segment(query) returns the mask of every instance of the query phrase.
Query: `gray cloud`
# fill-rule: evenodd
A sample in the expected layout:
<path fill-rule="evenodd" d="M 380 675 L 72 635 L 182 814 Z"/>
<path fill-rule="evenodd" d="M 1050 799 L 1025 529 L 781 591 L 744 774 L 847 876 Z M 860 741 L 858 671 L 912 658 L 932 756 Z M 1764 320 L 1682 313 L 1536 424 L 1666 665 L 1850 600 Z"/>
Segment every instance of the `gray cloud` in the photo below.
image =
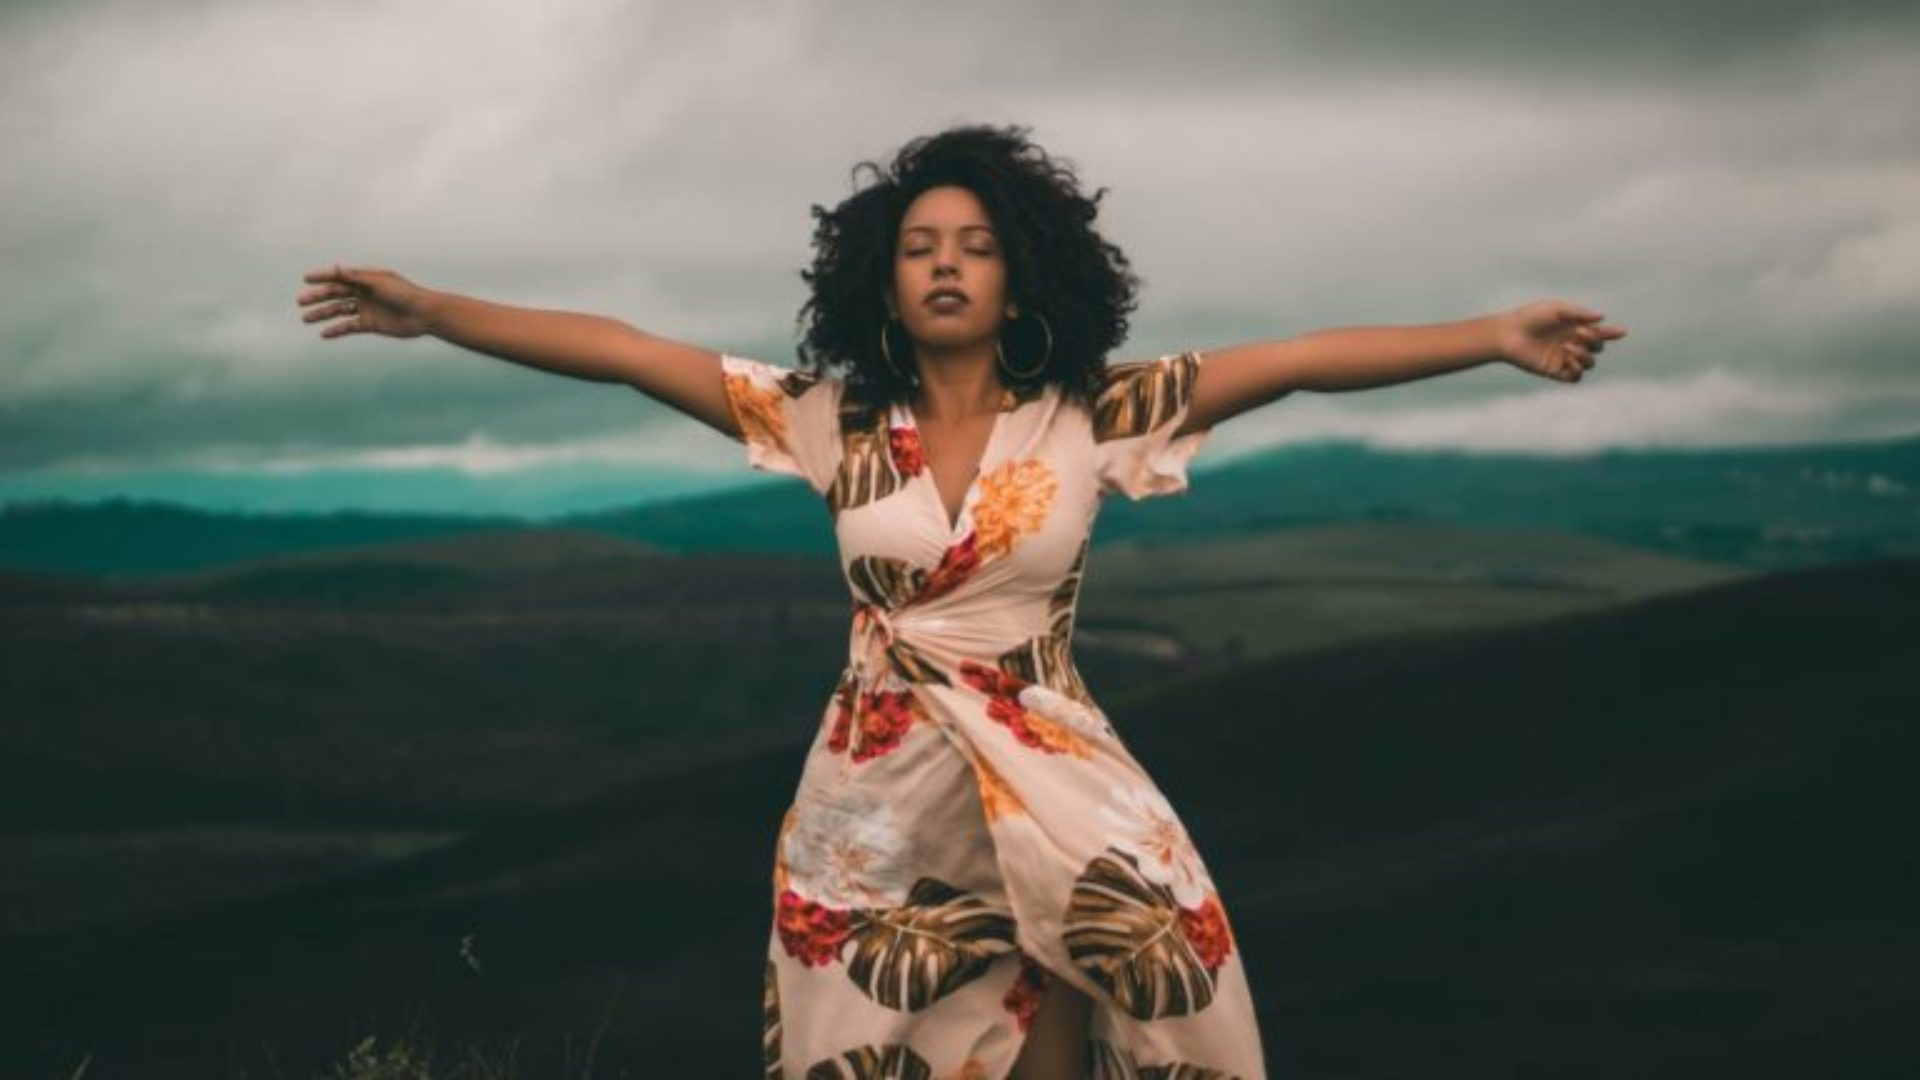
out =
<path fill-rule="evenodd" d="M 1143 355 L 1355 324 L 1444 321 L 1551 294 L 1596 305 L 1632 331 L 1539 430 L 1522 419 L 1541 384 L 1492 369 L 1368 394 L 1292 399 L 1229 424 L 1221 445 L 1248 447 L 1330 431 L 1456 445 L 1522 442 L 1576 429 L 1592 444 L 1855 434 L 1870 403 L 1915 387 L 1913 306 L 1920 277 L 1920 122 L 1915 20 L 1899 5 L 1285 4 L 999 3 L 940 9 L 881 3 L 560 4 L 10 6 L 0 18 L 0 145 L 34 147 L 0 169 L 0 367 L 0 470 L 195 462 L 249 454 L 264 462 L 442 447 L 497 461 L 500 447 L 586 448 L 662 462 L 693 451 L 731 462 L 736 449 L 630 390 L 567 383 L 429 342 L 320 341 L 296 316 L 300 272 L 334 259 L 391 266 L 427 284 L 518 303 L 599 311 L 669 336 L 787 361 L 811 226 L 807 208 L 847 194 L 850 166 L 955 120 L 1019 121 L 1109 194 L 1104 225 L 1148 283 L 1128 354 Z M 1621 400 L 1670 402 L 1618 424 Z"/>

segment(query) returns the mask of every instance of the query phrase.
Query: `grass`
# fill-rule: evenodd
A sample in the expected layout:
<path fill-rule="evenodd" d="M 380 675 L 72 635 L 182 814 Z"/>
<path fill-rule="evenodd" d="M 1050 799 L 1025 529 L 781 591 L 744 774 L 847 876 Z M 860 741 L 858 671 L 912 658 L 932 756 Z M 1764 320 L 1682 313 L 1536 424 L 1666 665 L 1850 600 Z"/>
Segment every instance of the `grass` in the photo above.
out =
<path fill-rule="evenodd" d="M 444 1065 L 436 1034 L 416 1030 L 384 1041 L 375 1034 L 363 1037 L 323 1072 L 312 1074 L 312 1080 L 521 1080 L 522 1038 L 515 1034 L 496 1047 L 488 1047 L 482 1039 L 455 1049 Z M 594 1080 L 599 1047 L 622 991 L 617 987 L 590 1038 L 578 1042 L 570 1032 L 561 1034 L 561 1070 L 555 1074 L 542 1069 L 530 1075 Z M 94 1054 L 88 1050 L 67 1080 L 84 1080 Z M 266 1047 L 275 1080 L 287 1080 L 270 1045 Z M 624 1080 L 629 1074 L 621 1068 L 617 1080 Z M 250 1074 L 243 1071 L 234 1075 L 242 1080 Z"/>

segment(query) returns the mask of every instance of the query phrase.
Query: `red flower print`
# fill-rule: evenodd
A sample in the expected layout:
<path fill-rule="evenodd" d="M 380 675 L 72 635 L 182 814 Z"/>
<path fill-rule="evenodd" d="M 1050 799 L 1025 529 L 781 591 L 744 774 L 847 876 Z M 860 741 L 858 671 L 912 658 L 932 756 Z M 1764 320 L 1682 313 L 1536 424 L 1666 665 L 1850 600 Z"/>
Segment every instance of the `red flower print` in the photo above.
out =
<path fill-rule="evenodd" d="M 856 712 L 860 731 L 860 746 L 853 751 L 852 760 L 860 762 L 882 756 L 897 748 L 915 720 L 915 704 L 912 691 L 861 691 Z"/>
<path fill-rule="evenodd" d="M 962 584 L 981 566 L 975 532 L 969 532 L 963 540 L 948 547 L 943 554 L 940 564 L 928 574 L 923 588 L 913 599 L 913 603 L 921 603 L 950 592 Z"/>
<path fill-rule="evenodd" d="M 1043 752 L 1085 758 L 1092 754 L 1085 740 L 1063 726 L 1028 709 L 1021 699 L 1021 693 L 1035 684 L 1019 676 L 973 661 L 963 660 L 959 671 L 964 682 L 988 695 L 987 712 L 989 718 L 1009 729 L 1023 745 Z"/>
<path fill-rule="evenodd" d="M 894 468 L 902 476 L 917 476 L 925 464 L 925 458 L 917 430 L 904 427 L 890 427 L 889 432 L 889 450 Z"/>
<path fill-rule="evenodd" d="M 959 673 L 967 684 L 998 699 L 1005 699 L 1018 708 L 1018 694 L 1030 684 L 1020 677 L 995 666 L 991 666 L 969 659 L 962 659 Z"/>
<path fill-rule="evenodd" d="M 854 707 L 855 693 L 852 682 L 847 682 L 836 696 L 836 710 L 827 746 L 830 752 L 837 754 L 845 752 L 848 748 Z"/>
<path fill-rule="evenodd" d="M 777 932 L 788 954 L 800 960 L 809 967 L 823 966 L 840 959 L 839 953 L 851 934 L 852 921 L 848 912 L 838 910 L 804 899 L 790 889 L 782 892 L 779 898 L 777 917 Z"/>
<path fill-rule="evenodd" d="M 1001 1002 L 1006 1010 L 1015 1014 L 1019 1031 L 1027 1031 L 1038 1008 L 1044 991 L 1051 977 L 1047 970 L 1023 954 L 1021 958 L 1021 967 L 1014 983 Z"/>
<path fill-rule="evenodd" d="M 1216 896 L 1209 895 L 1198 909 L 1179 908 L 1181 934 L 1194 949 L 1204 966 L 1213 970 L 1222 965 L 1233 948 L 1232 935 L 1226 921 L 1224 912 Z"/>

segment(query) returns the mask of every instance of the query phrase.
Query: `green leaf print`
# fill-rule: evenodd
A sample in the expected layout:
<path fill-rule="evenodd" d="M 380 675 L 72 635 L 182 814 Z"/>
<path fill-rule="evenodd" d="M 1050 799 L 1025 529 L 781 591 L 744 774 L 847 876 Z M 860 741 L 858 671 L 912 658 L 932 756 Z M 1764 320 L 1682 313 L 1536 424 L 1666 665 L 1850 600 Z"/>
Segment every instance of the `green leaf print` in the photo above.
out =
<path fill-rule="evenodd" d="M 934 1080 L 931 1066 L 908 1046 L 895 1044 L 882 1047 L 863 1046 L 814 1064 L 806 1072 L 806 1080 Z"/>
<path fill-rule="evenodd" d="M 830 514 L 836 516 L 842 511 L 856 508 L 889 496 L 904 486 L 904 479 L 893 463 L 887 427 L 883 418 L 878 424 L 843 429 L 842 441 L 843 455 L 827 497 Z"/>
<path fill-rule="evenodd" d="M 764 1075 L 767 1080 L 782 1080 L 781 1021 L 776 963 L 769 957 L 765 967 L 763 991 L 763 1055 Z"/>
<path fill-rule="evenodd" d="M 1192 352 L 1153 360 L 1132 361 L 1109 365 L 1102 374 L 1103 383 L 1095 402 L 1093 427 L 1095 442 L 1101 442 L 1144 435 L 1173 417 L 1182 402 L 1189 398 L 1198 374 L 1199 362 Z"/>
<path fill-rule="evenodd" d="M 846 959 L 848 977 L 864 994 L 885 1007 L 908 1012 L 919 1010 L 983 974 L 996 958 L 1013 950 L 1015 925 L 1009 913 L 934 878 L 922 878 L 914 884 L 905 903 L 897 907 L 867 910 L 852 936 L 853 954 Z"/>
<path fill-rule="evenodd" d="M 1143 878 L 1133 857 L 1110 847 L 1106 853 L 1093 859 L 1074 884 L 1065 920 L 1064 940 L 1075 963 L 1110 994 L 1129 1015 L 1144 1020 L 1195 1014 L 1213 1001 L 1216 977 L 1182 934 L 1179 908 L 1170 890 Z"/>

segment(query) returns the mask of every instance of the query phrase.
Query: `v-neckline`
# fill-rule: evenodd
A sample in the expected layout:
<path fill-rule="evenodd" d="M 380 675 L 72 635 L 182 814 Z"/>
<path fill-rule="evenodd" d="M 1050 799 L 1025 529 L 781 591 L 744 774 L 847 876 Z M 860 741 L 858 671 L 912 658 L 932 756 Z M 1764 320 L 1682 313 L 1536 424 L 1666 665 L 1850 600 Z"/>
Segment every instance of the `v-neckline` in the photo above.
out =
<path fill-rule="evenodd" d="M 944 496 L 940 491 L 933 466 L 927 452 L 918 419 L 908 402 L 899 402 L 896 407 L 903 419 L 903 425 L 912 430 L 920 448 L 925 487 L 931 498 L 937 519 L 945 526 L 947 535 L 950 540 L 959 533 L 963 522 L 967 521 L 978 497 L 978 487 L 999 442 L 1004 417 L 1018 408 L 1022 403 L 1015 399 L 1008 403 L 1012 390 L 1003 389 L 1000 407 L 996 410 L 982 450 L 962 492 L 958 515 L 948 519 Z"/>

